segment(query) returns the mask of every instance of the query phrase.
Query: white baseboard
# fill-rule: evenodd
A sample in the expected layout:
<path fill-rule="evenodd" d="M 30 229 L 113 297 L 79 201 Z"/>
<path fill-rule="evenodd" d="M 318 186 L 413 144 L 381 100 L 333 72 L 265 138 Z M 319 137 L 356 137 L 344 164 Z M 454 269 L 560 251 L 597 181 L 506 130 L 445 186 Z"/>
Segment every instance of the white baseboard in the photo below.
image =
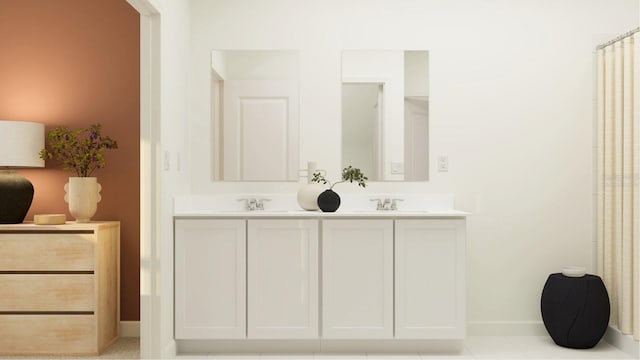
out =
<path fill-rule="evenodd" d="M 467 324 L 467 334 L 470 336 L 533 336 L 548 335 L 542 321 L 469 321 Z"/>
<path fill-rule="evenodd" d="M 608 343 L 626 353 L 635 359 L 640 359 L 640 342 L 634 340 L 632 336 L 623 334 L 616 328 L 609 326 L 604 336 L 604 340 Z"/>
<path fill-rule="evenodd" d="M 546 329 L 541 321 L 522 321 L 518 322 L 508 321 L 470 321 L 467 325 L 467 332 L 469 336 L 536 336 L 547 335 Z M 615 347 L 626 353 L 635 359 L 640 359 L 640 342 L 634 340 L 632 336 L 623 334 L 617 329 L 610 326 L 604 336 L 603 340 Z"/>
<path fill-rule="evenodd" d="M 176 357 L 177 353 L 177 347 L 176 342 L 175 340 L 171 340 L 164 348 L 162 355 L 162 358 L 167 359 L 171 359 Z"/>
<path fill-rule="evenodd" d="M 140 337 L 140 321 L 120 321 L 120 337 Z"/>

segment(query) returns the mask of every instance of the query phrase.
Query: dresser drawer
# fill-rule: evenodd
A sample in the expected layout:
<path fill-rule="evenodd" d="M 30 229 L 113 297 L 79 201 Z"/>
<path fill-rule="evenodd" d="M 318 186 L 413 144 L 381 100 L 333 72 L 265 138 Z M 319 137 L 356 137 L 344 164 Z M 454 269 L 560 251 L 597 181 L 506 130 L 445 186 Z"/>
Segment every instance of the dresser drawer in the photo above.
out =
<path fill-rule="evenodd" d="M 85 312 L 94 311 L 94 274 L 0 274 L 0 312 L 58 312 L 81 311 Z"/>
<path fill-rule="evenodd" d="M 97 353 L 95 319 L 95 315 L 0 315 L 0 354 L 80 354 Z"/>
<path fill-rule="evenodd" d="M 94 234 L 52 233 L 0 233 L 0 271 L 94 271 Z"/>

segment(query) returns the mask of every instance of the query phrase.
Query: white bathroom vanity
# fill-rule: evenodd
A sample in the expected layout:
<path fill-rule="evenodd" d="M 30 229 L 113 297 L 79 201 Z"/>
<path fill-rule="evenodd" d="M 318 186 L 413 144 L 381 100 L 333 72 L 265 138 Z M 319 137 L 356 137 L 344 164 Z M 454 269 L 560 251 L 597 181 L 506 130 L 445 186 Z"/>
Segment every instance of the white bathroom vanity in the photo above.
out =
<path fill-rule="evenodd" d="M 465 246 L 467 213 L 446 208 L 446 197 L 428 200 L 406 196 L 400 210 L 375 210 L 369 196 L 346 200 L 335 214 L 295 210 L 295 200 L 271 195 L 260 210 L 243 210 L 242 196 L 188 197 L 175 199 L 175 336 L 179 353 L 202 352 L 392 352 L 458 348 L 465 335 Z"/>

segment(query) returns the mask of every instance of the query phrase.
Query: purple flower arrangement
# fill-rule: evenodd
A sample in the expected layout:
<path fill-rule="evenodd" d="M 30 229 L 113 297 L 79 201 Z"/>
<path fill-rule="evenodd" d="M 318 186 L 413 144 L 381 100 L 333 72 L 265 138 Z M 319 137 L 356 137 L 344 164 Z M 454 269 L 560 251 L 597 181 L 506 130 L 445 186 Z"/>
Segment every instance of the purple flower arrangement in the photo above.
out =
<path fill-rule="evenodd" d="M 94 124 L 85 129 L 71 130 L 65 127 L 59 126 L 48 132 L 47 137 L 49 149 L 45 148 L 40 151 L 40 158 L 46 160 L 54 158 L 62 164 L 63 170 L 75 172 L 78 177 L 89 177 L 95 170 L 104 168 L 106 164 L 104 155 L 105 151 L 118 148 L 117 142 L 108 136 L 101 136 L 101 124 Z"/>

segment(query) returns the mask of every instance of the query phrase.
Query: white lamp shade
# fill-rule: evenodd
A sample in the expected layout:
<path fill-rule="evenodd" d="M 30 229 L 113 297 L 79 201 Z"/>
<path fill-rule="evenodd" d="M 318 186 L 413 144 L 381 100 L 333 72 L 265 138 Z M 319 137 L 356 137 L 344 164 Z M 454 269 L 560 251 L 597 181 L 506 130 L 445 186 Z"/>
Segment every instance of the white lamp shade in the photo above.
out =
<path fill-rule="evenodd" d="M 39 152 L 44 148 L 45 134 L 44 124 L 29 122 L 0 120 L 0 167 L 44 167 L 44 160 L 40 159 Z"/>

